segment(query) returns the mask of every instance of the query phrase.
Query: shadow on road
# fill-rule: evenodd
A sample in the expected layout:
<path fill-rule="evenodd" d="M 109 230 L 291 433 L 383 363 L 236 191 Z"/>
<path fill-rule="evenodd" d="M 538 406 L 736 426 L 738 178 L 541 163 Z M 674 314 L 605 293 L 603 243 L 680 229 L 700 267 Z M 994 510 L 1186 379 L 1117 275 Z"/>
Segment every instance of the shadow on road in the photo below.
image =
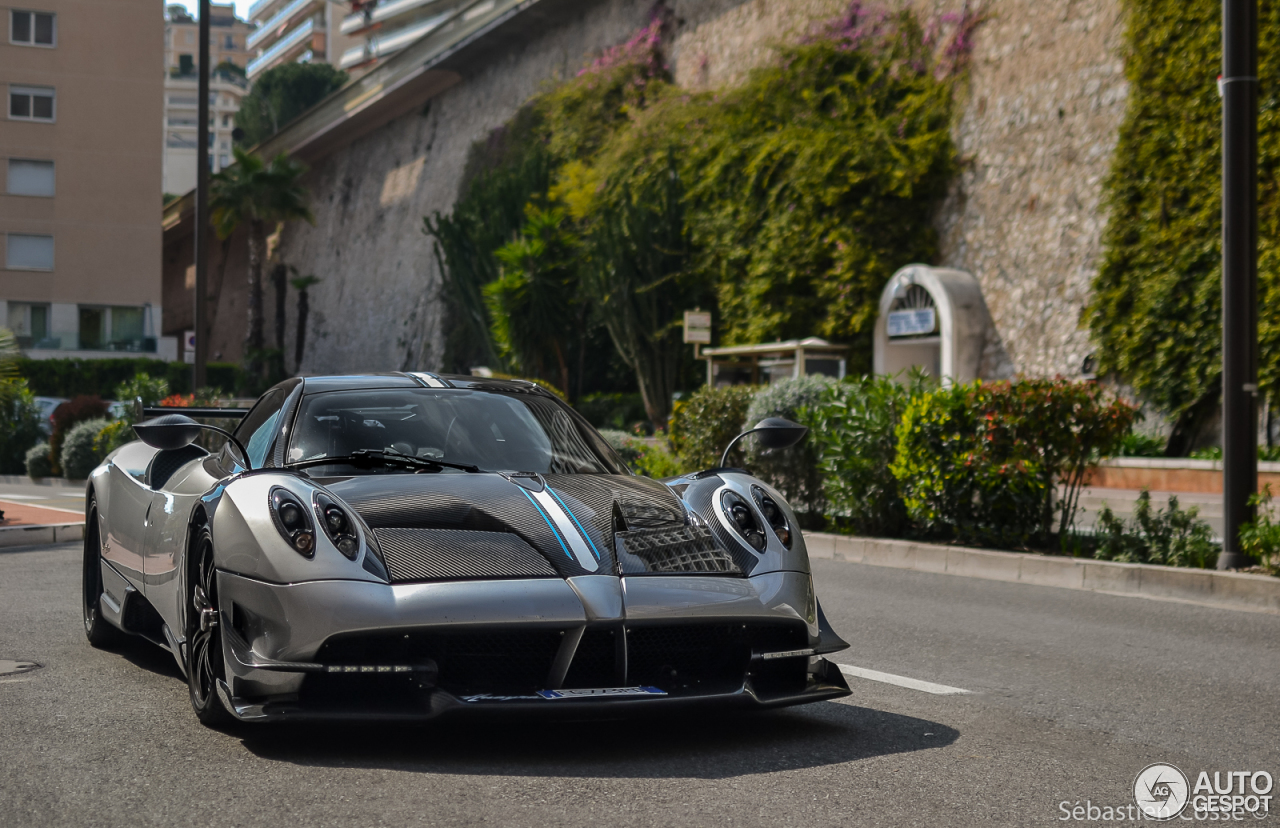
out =
<path fill-rule="evenodd" d="M 606 778 L 725 778 L 838 764 L 872 757 L 941 747 L 953 743 L 960 735 L 954 728 L 921 719 L 826 701 L 790 711 L 694 717 L 689 716 L 589 722 L 441 723 L 417 727 L 285 725 L 260 729 L 237 727 L 235 733 L 249 751 L 262 758 L 305 766 L 389 769 L 419 773 Z"/>

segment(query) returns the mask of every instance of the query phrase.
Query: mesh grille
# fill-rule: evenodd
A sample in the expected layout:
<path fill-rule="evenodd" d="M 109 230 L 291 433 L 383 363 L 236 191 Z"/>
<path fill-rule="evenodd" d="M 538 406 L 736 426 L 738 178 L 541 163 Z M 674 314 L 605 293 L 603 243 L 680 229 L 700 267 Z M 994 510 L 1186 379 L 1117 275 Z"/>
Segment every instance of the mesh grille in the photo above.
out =
<path fill-rule="evenodd" d="M 516 695 L 532 693 L 544 687 L 562 638 L 561 630 L 505 630 L 453 632 L 417 631 L 333 636 L 322 646 L 315 660 L 323 664 L 420 664 L 431 658 L 439 668 L 438 686 L 456 695 L 487 693 Z M 313 676 L 307 679 L 307 684 L 313 683 Z"/>
<path fill-rule="evenodd" d="M 593 628 L 585 631 L 576 651 L 563 685 L 566 688 L 596 688 L 616 686 L 623 684 L 618 671 L 618 636 L 620 631 L 616 628 Z"/>
<path fill-rule="evenodd" d="M 732 558 L 717 545 L 709 529 L 701 523 L 672 529 L 641 529 L 616 534 L 620 570 L 624 574 L 691 572 L 741 574 L 741 570 Z"/>
<path fill-rule="evenodd" d="M 627 636 L 628 684 L 656 686 L 674 695 L 731 692 L 743 686 L 753 650 L 761 652 L 807 647 L 807 631 L 803 625 L 703 624 L 629 628 Z M 802 674 L 805 666 L 801 660 L 797 669 Z"/>
<path fill-rule="evenodd" d="M 509 533 L 470 531 L 396 528 L 374 530 L 393 583 L 427 580 L 525 577 L 556 577 L 558 573 L 543 556 L 517 536 Z"/>

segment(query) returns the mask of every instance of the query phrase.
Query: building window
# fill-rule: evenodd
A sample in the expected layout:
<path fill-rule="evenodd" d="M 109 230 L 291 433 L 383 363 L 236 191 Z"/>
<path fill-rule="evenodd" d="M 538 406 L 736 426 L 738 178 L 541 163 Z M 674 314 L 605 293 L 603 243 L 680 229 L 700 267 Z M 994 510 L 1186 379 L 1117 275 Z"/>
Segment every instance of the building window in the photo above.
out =
<path fill-rule="evenodd" d="M 51 47 L 55 45 L 56 18 L 53 13 L 11 10 L 10 15 L 10 42 L 14 44 Z"/>
<path fill-rule="evenodd" d="M 185 31 L 185 44 L 194 44 L 195 40 L 195 32 L 189 29 Z"/>
<path fill-rule="evenodd" d="M 146 336 L 146 309 L 142 307 L 110 307 L 81 305 L 78 309 L 79 335 L 79 350 L 104 350 L 138 352 L 143 351 L 154 351 L 154 338 Z"/>
<path fill-rule="evenodd" d="M 55 120 L 55 91 L 51 87 L 9 86 L 9 115 L 11 119 L 42 121 L 51 122 Z"/>
<path fill-rule="evenodd" d="M 58 343 L 50 339 L 49 328 L 49 306 L 45 304 L 33 304 L 8 302 L 8 327 L 14 332 L 20 348 L 58 348 Z"/>
<path fill-rule="evenodd" d="M 54 266 L 54 236 L 9 233 L 7 237 L 6 252 L 6 268 L 16 270 L 52 270 Z"/>
<path fill-rule="evenodd" d="M 188 75 L 194 73 L 194 57 L 190 54 L 179 54 L 179 62 L 178 71 L 180 75 Z"/>
<path fill-rule="evenodd" d="M 225 36 L 224 48 L 230 50 L 234 50 L 236 47 L 235 41 L 233 35 L 229 34 Z"/>
<path fill-rule="evenodd" d="M 225 128 L 230 128 L 232 124 L 232 116 L 228 114 L 224 114 L 222 117 L 222 126 Z"/>
<path fill-rule="evenodd" d="M 11 158 L 8 162 L 7 193 L 13 195 L 51 197 L 55 195 L 55 174 L 53 161 L 18 159 Z"/>

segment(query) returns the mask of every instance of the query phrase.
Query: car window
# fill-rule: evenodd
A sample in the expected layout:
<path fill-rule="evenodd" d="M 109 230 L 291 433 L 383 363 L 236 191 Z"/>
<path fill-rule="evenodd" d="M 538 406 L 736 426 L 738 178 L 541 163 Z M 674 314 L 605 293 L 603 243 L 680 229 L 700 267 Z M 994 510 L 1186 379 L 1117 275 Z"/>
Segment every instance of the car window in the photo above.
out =
<path fill-rule="evenodd" d="M 260 468 L 277 430 L 278 421 L 286 395 L 283 390 L 274 390 L 263 396 L 235 430 L 235 436 L 246 448 L 253 468 Z"/>
<path fill-rule="evenodd" d="M 357 450 L 385 451 L 493 470 L 530 471 L 542 473 L 611 474 L 626 473 L 620 461 L 598 434 L 565 406 L 548 396 L 463 389 L 404 389 L 334 392 L 306 396 L 299 410 L 286 460 L 290 463 L 350 455 Z"/>

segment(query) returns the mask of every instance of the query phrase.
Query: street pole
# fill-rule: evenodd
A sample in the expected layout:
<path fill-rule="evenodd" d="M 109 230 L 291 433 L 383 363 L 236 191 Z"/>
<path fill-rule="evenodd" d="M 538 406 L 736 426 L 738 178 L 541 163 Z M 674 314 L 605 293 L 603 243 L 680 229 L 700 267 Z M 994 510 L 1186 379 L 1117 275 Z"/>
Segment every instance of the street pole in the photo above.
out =
<path fill-rule="evenodd" d="M 199 0 L 198 96 L 197 137 L 197 179 L 194 230 L 195 299 L 194 320 L 195 339 L 192 390 L 208 387 L 206 371 L 208 348 L 207 313 L 207 293 L 210 155 L 209 97 L 210 93 L 210 0 Z"/>
<path fill-rule="evenodd" d="M 1246 557 L 1240 552 L 1239 533 L 1241 526 L 1254 518 L 1249 502 L 1257 487 L 1257 309 L 1256 270 L 1257 248 L 1256 200 L 1257 102 L 1257 0 L 1223 0 L 1222 127 L 1222 287 L 1224 535 L 1217 569 L 1238 568 L 1246 565 Z"/>

